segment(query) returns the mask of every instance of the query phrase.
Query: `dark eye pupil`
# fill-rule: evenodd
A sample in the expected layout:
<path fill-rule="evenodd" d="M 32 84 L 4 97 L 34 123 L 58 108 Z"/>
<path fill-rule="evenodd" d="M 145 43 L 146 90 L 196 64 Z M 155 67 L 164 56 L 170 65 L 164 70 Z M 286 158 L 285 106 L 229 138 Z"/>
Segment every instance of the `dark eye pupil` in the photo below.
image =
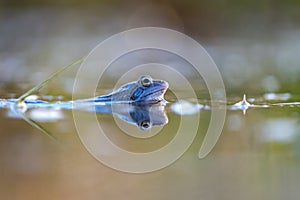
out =
<path fill-rule="evenodd" d="M 149 87 L 151 84 L 151 80 L 148 78 L 144 78 L 141 80 L 141 84 L 146 87 Z"/>
<path fill-rule="evenodd" d="M 141 122 L 143 123 L 141 124 L 143 128 L 149 128 L 149 123 L 147 121 L 143 121 L 145 122 Z"/>

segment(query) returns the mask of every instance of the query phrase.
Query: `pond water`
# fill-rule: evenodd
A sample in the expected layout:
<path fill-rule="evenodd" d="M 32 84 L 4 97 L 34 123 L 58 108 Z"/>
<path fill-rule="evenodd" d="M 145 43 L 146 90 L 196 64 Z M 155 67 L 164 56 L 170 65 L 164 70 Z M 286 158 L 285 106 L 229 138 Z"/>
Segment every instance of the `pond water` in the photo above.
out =
<path fill-rule="evenodd" d="M 211 115 L 209 107 L 199 107 L 198 112 L 191 113 L 179 112 L 189 110 L 192 103 L 184 102 L 172 102 L 162 109 L 166 114 L 168 121 L 163 127 L 159 126 L 145 131 L 132 124 L 128 124 L 113 115 L 97 113 L 97 118 L 100 125 L 111 142 L 128 151 L 138 153 L 149 152 L 162 148 L 176 136 L 179 123 L 187 118 L 187 128 L 183 131 L 187 138 L 194 131 L 192 127 L 198 124 L 195 117 L 200 113 L 199 128 L 191 146 L 176 162 L 160 170 L 150 173 L 135 175 L 117 171 L 108 167 L 100 162 L 92 147 L 88 145 L 86 139 L 99 132 L 88 119 L 95 113 L 82 111 L 86 132 L 78 132 L 74 125 L 72 110 L 56 109 L 30 109 L 25 114 L 53 134 L 56 140 L 47 136 L 41 131 L 29 125 L 9 109 L 1 109 L 1 190 L 2 197 L 9 198 L 20 198 L 16 195 L 31 197 L 45 198 L 45 193 L 51 194 L 51 198 L 59 198 L 64 195 L 83 198 L 93 198 L 100 196 L 107 198 L 121 198 L 126 192 L 128 199 L 137 198 L 167 198 L 180 199 L 186 197 L 192 198 L 219 199 L 254 199 L 280 199 L 287 196 L 296 198 L 299 177 L 298 168 L 300 166 L 299 103 L 281 104 L 266 102 L 266 106 L 252 107 L 256 101 L 252 98 L 252 102 L 244 115 L 242 107 L 233 107 L 228 105 L 224 128 L 217 142 L 210 154 L 203 159 L 199 159 L 198 154 L 207 130 Z M 283 94 L 268 94 L 266 96 L 283 97 Z M 93 141 L 94 146 L 101 145 L 102 141 Z M 106 150 L 103 154 L 109 157 L 110 151 Z M 163 112 L 153 109 L 153 113 Z M 111 192 L 118 188 L 119 193 Z"/>
<path fill-rule="evenodd" d="M 199 151 L 204 142 L 211 118 L 211 104 L 205 84 L 201 78 L 194 77 L 194 71 L 185 62 L 169 54 L 160 52 L 150 52 L 151 57 L 170 65 L 187 76 L 198 97 L 192 100 L 184 90 L 176 90 L 180 83 L 171 84 L 175 90 L 168 91 L 164 99 L 171 101 L 165 106 L 148 110 L 129 108 L 136 117 L 147 117 L 150 111 L 161 124 L 146 130 L 139 128 L 127 110 L 116 115 L 90 112 L 79 110 L 75 112 L 81 116 L 80 120 L 81 126 L 75 123 L 73 109 L 30 109 L 24 114 L 52 134 L 56 139 L 49 137 L 42 131 L 26 122 L 22 116 L 10 109 L 0 107 L 0 199 L 207 199 L 245 199 L 298 199 L 300 179 L 300 140 L 299 85 L 300 81 L 299 34 L 297 27 L 289 26 L 285 29 L 275 29 L 270 36 L 266 33 L 253 37 L 242 36 L 238 37 L 222 36 L 215 38 L 197 36 L 193 39 L 201 41 L 218 66 L 224 80 L 227 94 L 227 102 L 218 102 L 221 108 L 226 107 L 226 115 L 223 129 L 208 155 L 200 160 Z M 128 28 L 127 14 L 114 12 L 114 17 L 106 17 L 105 13 L 99 13 L 92 9 L 82 10 L 29 9 L 24 11 L 14 10 L 3 14 L 1 18 L 0 58 L 0 99 L 16 98 L 60 68 L 55 66 L 62 66 L 79 57 L 86 54 L 103 39 Z M 181 123 L 185 122 L 185 128 L 181 136 L 181 141 L 191 145 L 183 151 L 179 159 L 162 169 L 149 173 L 135 174 L 120 172 L 102 163 L 98 159 L 114 157 L 111 161 L 127 162 L 122 155 L 117 157 L 98 140 L 99 127 L 90 119 L 95 119 L 112 143 L 130 152 L 139 153 L 152 152 L 165 146 L 173 140 Z M 76 68 L 54 80 L 36 94 L 38 98 L 48 101 L 66 101 L 71 99 Z M 104 78 L 99 81 L 99 88 L 95 94 L 106 94 L 111 91 L 128 66 L 137 65 L 132 57 L 150 55 L 145 51 L 131 54 L 114 62 Z M 157 75 L 164 77 L 167 81 L 170 76 L 164 71 L 157 71 Z M 186 98 L 178 99 L 173 96 L 176 91 Z M 136 80 L 136 73 L 122 81 Z M 178 149 L 174 147 L 169 155 L 176 154 Z M 94 28 L 96 22 L 100 25 Z M 246 92 L 246 98 L 242 101 Z"/>

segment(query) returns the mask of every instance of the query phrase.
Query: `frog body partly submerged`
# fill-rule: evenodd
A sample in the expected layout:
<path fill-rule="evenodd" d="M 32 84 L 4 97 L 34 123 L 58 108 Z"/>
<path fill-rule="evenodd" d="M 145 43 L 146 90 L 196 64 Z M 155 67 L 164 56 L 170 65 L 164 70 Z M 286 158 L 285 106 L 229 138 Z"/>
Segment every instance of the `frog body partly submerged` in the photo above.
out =
<path fill-rule="evenodd" d="M 29 108 L 49 107 L 64 108 L 76 108 L 76 105 L 80 107 L 84 104 L 89 104 L 104 105 L 122 103 L 145 105 L 150 104 L 155 104 L 164 101 L 164 95 L 169 86 L 167 82 L 162 80 L 154 80 L 148 75 L 142 75 L 138 80 L 134 82 L 128 83 L 122 86 L 117 90 L 107 95 L 99 96 L 87 99 L 82 99 L 71 101 L 48 102 L 46 101 L 29 99 L 25 99 L 24 104 Z M 0 107 L 10 107 L 17 102 L 17 99 L 2 99 L 0 102 Z"/>

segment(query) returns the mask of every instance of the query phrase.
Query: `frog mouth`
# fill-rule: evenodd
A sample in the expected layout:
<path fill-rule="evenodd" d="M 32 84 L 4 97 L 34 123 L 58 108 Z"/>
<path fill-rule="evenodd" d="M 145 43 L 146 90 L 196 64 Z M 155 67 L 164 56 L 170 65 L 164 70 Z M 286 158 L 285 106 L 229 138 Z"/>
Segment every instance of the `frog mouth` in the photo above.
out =
<path fill-rule="evenodd" d="M 151 96 L 151 98 L 145 100 L 145 99 L 138 102 L 141 103 L 156 103 L 164 100 L 164 95 L 167 89 L 168 88 L 162 88 L 154 90 L 147 94 L 143 95 L 143 98 L 147 98 L 147 97 Z"/>
<path fill-rule="evenodd" d="M 159 88 L 155 89 L 148 94 L 147 93 L 144 97 L 152 95 L 150 96 L 153 96 L 154 99 L 159 100 L 160 100 L 160 101 L 164 99 L 164 95 L 167 90 L 169 86 L 167 82 L 163 81 L 160 81 L 161 86 Z"/>

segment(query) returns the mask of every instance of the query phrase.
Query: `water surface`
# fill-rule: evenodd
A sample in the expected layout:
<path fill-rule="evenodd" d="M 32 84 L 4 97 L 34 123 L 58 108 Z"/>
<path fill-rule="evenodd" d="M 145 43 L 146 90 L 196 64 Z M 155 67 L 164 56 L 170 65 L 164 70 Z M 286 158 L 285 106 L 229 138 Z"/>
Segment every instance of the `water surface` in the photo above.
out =
<path fill-rule="evenodd" d="M 222 103 L 228 106 L 224 128 L 218 141 L 209 155 L 203 159 L 198 159 L 198 153 L 206 133 L 211 113 L 209 107 L 204 107 L 191 115 L 180 115 L 172 110 L 170 103 L 165 108 L 169 122 L 164 126 L 155 127 L 149 131 L 141 131 L 136 125 L 128 124 L 108 114 L 98 114 L 97 118 L 111 140 L 116 144 L 129 151 L 138 152 L 148 152 L 162 147 L 174 138 L 181 119 L 185 118 L 192 126 L 199 122 L 198 132 L 190 148 L 173 164 L 161 170 L 146 174 L 136 175 L 120 172 L 107 167 L 94 158 L 85 148 L 78 135 L 73 119 L 72 110 L 31 110 L 26 113 L 55 136 L 58 140 L 53 140 L 8 110 L 0 108 L 0 199 L 165 199 L 250 199 L 298 199 L 300 179 L 300 149 L 299 86 L 299 28 L 290 22 L 265 32 L 260 29 L 253 29 L 247 34 L 233 30 L 223 35 L 208 34 L 204 36 L 195 33 L 194 38 L 205 47 L 219 67 L 225 83 L 228 101 Z M 90 9 L 61 10 L 57 9 L 9 9 L 1 15 L 0 60 L 0 98 L 15 98 L 46 78 L 62 66 L 70 63 L 88 52 L 102 40 L 129 27 L 135 27 L 134 21 L 140 17 L 131 12 L 112 10 L 112 14 L 108 14 L 111 10 L 104 7 L 102 11 Z M 184 98 L 189 102 L 209 106 L 209 94 L 203 81 L 200 76 L 195 78 L 190 66 L 176 56 L 151 52 L 151 57 L 183 71 L 196 91 L 198 99 Z M 37 95 L 48 101 L 71 100 L 76 67 L 42 89 Z M 107 71 L 105 78 L 100 81 L 97 95 L 110 92 L 123 71 L 116 70 L 123 66 L 123 70 L 141 61 L 134 59 L 134 56 L 143 56 L 146 52 L 134 53 L 127 59 L 121 58 L 112 64 L 112 71 Z M 245 92 L 249 103 L 261 106 L 247 107 L 245 114 L 242 109 L 231 109 L 232 105 L 242 100 Z M 199 32 L 198 26 L 203 26 L 197 20 L 205 20 L 201 17 L 197 18 L 192 15 L 186 25 L 195 23 Z M 118 124 L 136 134 L 139 138 L 125 133 L 119 128 Z M 173 103 L 177 101 L 171 94 L 167 94 L 166 99 Z M 87 119 L 96 113 L 81 111 Z M 196 114 L 200 114 L 200 121 L 193 120 Z M 187 136 L 192 132 L 188 127 L 185 131 Z M 139 76 L 135 73 L 131 80 L 135 80 Z M 251 22 L 241 24 L 242 29 Z M 96 131 L 91 127 L 86 133 Z M 159 73 L 167 78 L 169 74 Z M 212 24 L 210 16 L 207 24 Z M 176 91 L 184 95 L 186 91 Z M 202 27 L 203 33 L 208 27 Z M 83 121 L 88 127 L 89 121 Z M 175 24 L 177 30 L 182 30 Z"/>

